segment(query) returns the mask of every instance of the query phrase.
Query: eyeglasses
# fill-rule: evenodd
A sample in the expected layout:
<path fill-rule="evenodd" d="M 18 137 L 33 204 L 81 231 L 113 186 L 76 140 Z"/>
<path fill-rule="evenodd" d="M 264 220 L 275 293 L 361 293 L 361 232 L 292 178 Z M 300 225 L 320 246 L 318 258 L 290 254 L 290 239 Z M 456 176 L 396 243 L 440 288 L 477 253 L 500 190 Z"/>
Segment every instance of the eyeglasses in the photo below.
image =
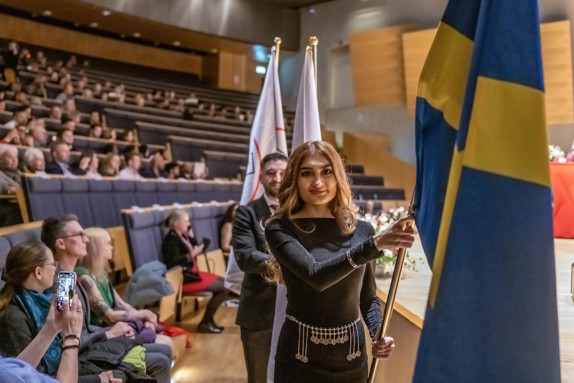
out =
<path fill-rule="evenodd" d="M 55 261 L 51 263 L 47 263 L 43 266 L 54 266 L 56 269 L 58 266 L 58 262 L 56 259 Z"/>
<path fill-rule="evenodd" d="M 61 239 L 74 237 L 78 236 L 82 237 L 82 239 L 86 240 L 88 239 L 86 233 L 82 231 L 77 233 L 64 236 L 58 237 Z"/>

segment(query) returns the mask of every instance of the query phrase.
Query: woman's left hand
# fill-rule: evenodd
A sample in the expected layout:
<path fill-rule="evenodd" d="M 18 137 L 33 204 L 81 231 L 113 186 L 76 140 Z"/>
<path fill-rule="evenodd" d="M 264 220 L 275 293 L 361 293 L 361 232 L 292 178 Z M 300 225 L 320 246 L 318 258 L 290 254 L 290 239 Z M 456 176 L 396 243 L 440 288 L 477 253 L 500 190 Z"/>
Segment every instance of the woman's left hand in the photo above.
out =
<path fill-rule="evenodd" d="M 392 337 L 385 337 L 385 338 L 378 340 L 372 342 L 372 353 L 373 357 L 380 359 L 384 358 L 388 358 L 395 347 L 394 340 Z"/>

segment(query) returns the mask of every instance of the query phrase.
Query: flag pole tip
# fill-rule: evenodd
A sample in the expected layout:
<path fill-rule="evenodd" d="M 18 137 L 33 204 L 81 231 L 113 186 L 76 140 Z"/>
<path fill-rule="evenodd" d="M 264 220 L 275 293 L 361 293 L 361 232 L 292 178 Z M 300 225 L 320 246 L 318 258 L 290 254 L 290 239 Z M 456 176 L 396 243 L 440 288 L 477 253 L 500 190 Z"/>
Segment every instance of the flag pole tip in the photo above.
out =
<path fill-rule="evenodd" d="M 282 41 L 280 37 L 275 37 L 274 39 L 274 43 L 277 44 L 281 44 Z"/>
<path fill-rule="evenodd" d="M 313 46 L 319 45 L 318 44 L 318 38 L 315 36 L 311 36 L 309 39 L 309 44 Z"/>

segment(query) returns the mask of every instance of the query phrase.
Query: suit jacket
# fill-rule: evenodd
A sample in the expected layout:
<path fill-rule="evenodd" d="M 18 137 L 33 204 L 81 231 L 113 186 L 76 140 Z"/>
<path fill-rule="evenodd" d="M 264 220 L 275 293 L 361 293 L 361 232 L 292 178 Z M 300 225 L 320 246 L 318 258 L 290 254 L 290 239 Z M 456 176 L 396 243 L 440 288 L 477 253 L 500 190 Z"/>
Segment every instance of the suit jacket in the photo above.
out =
<path fill-rule="evenodd" d="M 267 269 L 266 262 L 270 256 L 268 252 L 262 223 L 271 216 L 271 212 L 263 196 L 245 206 L 238 206 L 233 225 L 232 238 L 233 252 L 239 267 L 245 273 L 243 281 L 236 323 L 240 326 L 254 331 L 271 330 L 273 325 L 276 295 L 276 286 L 265 281 L 263 275 Z"/>
<path fill-rule="evenodd" d="M 54 161 L 50 161 L 52 162 L 47 162 L 45 165 L 45 169 L 46 173 L 51 174 L 56 174 L 63 175 L 64 173 L 60 166 Z M 75 169 L 71 167 L 69 167 L 70 172 L 75 175 L 85 175 L 86 171 L 79 169 Z"/>

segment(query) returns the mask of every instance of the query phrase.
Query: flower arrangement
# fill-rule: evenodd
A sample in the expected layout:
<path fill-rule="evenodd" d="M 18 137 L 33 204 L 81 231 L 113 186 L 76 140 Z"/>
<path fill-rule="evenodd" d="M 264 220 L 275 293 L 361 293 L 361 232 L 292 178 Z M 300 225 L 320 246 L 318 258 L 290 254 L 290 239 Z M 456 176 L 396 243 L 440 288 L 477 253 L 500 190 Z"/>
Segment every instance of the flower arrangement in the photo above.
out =
<path fill-rule="evenodd" d="M 549 145 L 549 160 L 555 162 L 566 162 L 565 154 L 563 150 L 559 146 L 555 145 Z"/>
<path fill-rule="evenodd" d="M 377 214 L 366 214 L 359 219 L 370 223 L 374 228 L 376 233 L 385 229 L 406 215 L 406 210 L 402 207 L 395 209 L 391 209 L 385 212 L 384 211 Z M 385 249 L 384 251 L 383 249 L 384 255 L 376 260 L 376 266 L 384 270 L 383 273 L 384 277 L 388 277 L 392 276 L 392 273 L 397 260 L 397 258 L 393 251 Z M 417 271 L 417 262 L 421 262 L 422 258 L 417 259 L 411 256 L 408 250 L 407 250 L 403 267 L 413 271 Z"/>

